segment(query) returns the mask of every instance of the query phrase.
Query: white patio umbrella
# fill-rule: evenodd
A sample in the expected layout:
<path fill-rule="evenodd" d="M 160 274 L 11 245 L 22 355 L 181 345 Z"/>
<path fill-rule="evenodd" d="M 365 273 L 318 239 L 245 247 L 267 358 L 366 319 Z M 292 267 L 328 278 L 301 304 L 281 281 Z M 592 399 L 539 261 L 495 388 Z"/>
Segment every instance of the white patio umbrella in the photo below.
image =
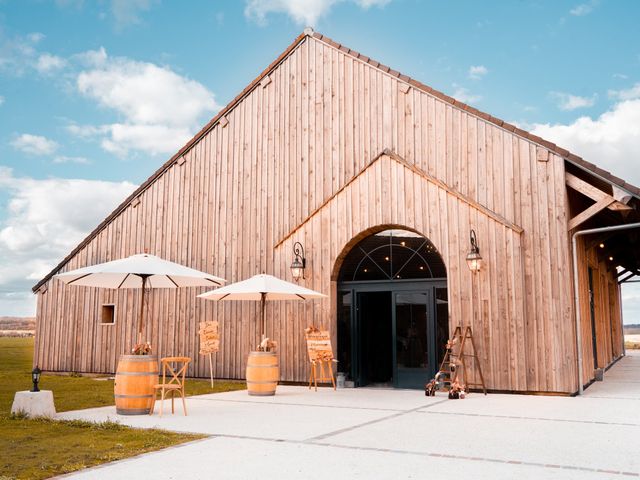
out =
<path fill-rule="evenodd" d="M 264 338 L 265 332 L 265 300 L 302 300 L 322 298 L 328 297 L 326 295 L 277 278 L 273 276 L 265 274 L 258 274 L 246 280 L 238 282 L 198 295 L 198 297 L 210 300 L 252 300 L 261 302 L 261 324 L 262 338 Z"/>
<path fill-rule="evenodd" d="M 95 287 L 115 289 L 132 288 L 142 288 L 142 293 L 138 334 L 141 337 L 144 323 L 144 311 L 145 289 L 150 288 L 171 288 L 222 285 L 226 280 L 207 273 L 203 272 L 145 253 L 130 256 L 126 258 L 82 268 L 58 274 L 55 276 L 68 285 Z"/>

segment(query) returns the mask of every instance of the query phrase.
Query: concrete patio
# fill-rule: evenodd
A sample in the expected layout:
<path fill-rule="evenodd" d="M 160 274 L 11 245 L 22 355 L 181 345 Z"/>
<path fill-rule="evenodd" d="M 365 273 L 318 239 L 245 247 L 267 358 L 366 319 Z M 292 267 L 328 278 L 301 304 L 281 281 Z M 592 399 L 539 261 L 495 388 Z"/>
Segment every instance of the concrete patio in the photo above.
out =
<path fill-rule="evenodd" d="M 516 395 L 473 394 L 463 400 L 451 401 L 442 393 L 428 399 L 421 391 L 369 389 L 320 390 L 316 393 L 304 387 L 279 386 L 276 397 L 250 397 L 243 391 L 190 397 L 187 402 L 189 416 L 183 417 L 180 402 L 176 403 L 176 415 L 171 415 L 168 404 L 163 415 L 125 417 L 116 415 L 114 406 L 59 414 L 58 418 L 100 421 L 109 419 L 140 428 L 156 427 L 170 430 L 211 434 L 207 439 L 87 470 L 70 476 L 75 478 L 108 479 L 132 478 L 144 475 L 165 479 L 193 479 L 302 478 L 306 479 L 349 478 L 473 478 L 598 479 L 640 477 L 640 354 L 631 352 L 605 374 L 605 381 L 593 385 L 578 398 Z"/>

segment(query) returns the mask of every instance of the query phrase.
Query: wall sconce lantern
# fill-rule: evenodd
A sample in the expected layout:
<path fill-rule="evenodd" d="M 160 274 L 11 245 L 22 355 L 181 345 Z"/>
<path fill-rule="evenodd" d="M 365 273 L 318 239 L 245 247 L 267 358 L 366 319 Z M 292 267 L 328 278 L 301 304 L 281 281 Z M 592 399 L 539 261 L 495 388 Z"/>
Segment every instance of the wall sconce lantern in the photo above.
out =
<path fill-rule="evenodd" d="M 469 268 L 473 273 L 477 273 L 481 269 L 482 265 L 482 258 L 480 254 L 479 248 L 477 244 L 476 234 L 473 228 L 470 232 L 470 238 L 471 248 L 469 252 L 466 257 L 466 261 Z"/>
<path fill-rule="evenodd" d="M 294 259 L 290 267 L 292 274 L 294 280 L 297 281 L 301 278 L 305 279 L 304 272 L 306 265 L 306 260 L 304 252 L 304 248 L 300 242 L 295 242 L 293 248 L 294 255 Z"/>
<path fill-rule="evenodd" d="M 42 371 L 36 366 L 32 371 L 31 373 L 33 385 L 31 392 L 39 392 L 40 390 L 38 386 L 38 385 Z"/>

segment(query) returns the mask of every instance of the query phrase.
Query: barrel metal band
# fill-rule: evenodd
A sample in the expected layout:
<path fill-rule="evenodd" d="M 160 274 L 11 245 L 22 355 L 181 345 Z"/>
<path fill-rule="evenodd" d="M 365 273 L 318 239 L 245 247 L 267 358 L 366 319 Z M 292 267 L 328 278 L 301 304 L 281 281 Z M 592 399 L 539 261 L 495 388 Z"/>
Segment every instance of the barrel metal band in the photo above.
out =
<path fill-rule="evenodd" d="M 138 395 L 118 394 L 114 394 L 115 398 L 153 398 L 153 396 L 152 394 L 146 395 Z"/>
<path fill-rule="evenodd" d="M 129 376 L 157 376 L 159 375 L 159 371 L 154 371 L 156 372 L 117 372 L 116 375 Z"/>
<path fill-rule="evenodd" d="M 255 381 L 247 380 L 246 383 L 249 384 L 277 384 L 277 381 L 273 380 L 267 381 Z"/>
<path fill-rule="evenodd" d="M 145 408 L 141 409 L 116 409 L 116 413 L 119 415 L 136 415 L 149 414 L 150 410 L 149 408 Z"/>
<path fill-rule="evenodd" d="M 120 361 L 129 362 L 157 362 L 157 357 L 155 356 L 141 355 L 125 355 L 121 356 L 126 358 L 121 358 Z"/>

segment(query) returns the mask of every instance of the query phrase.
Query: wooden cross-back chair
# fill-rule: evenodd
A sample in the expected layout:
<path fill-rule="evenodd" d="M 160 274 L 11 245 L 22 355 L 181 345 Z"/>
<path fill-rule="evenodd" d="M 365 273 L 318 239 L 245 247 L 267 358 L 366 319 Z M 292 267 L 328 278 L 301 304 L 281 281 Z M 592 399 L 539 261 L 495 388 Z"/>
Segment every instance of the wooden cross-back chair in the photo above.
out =
<path fill-rule="evenodd" d="M 166 357 L 161 359 L 162 367 L 162 382 L 154 385 L 154 393 L 153 402 L 149 413 L 153 415 L 158 389 L 161 393 L 160 417 L 163 412 L 163 402 L 167 394 L 171 393 L 171 403 L 172 413 L 175 413 L 174 404 L 174 400 L 177 393 L 182 399 L 184 416 L 187 412 L 185 398 L 185 377 L 188 366 L 191 361 L 190 357 Z M 167 373 L 170 377 L 167 382 Z"/>
<path fill-rule="evenodd" d="M 309 327 L 305 333 L 307 344 L 307 348 L 310 364 L 309 389 L 314 385 L 315 391 L 317 391 L 317 382 L 331 382 L 334 390 L 336 389 L 335 379 L 333 372 L 333 364 L 338 362 L 333 356 L 329 331 L 321 331 L 313 327 Z M 320 371 L 318 373 L 318 366 Z"/>

